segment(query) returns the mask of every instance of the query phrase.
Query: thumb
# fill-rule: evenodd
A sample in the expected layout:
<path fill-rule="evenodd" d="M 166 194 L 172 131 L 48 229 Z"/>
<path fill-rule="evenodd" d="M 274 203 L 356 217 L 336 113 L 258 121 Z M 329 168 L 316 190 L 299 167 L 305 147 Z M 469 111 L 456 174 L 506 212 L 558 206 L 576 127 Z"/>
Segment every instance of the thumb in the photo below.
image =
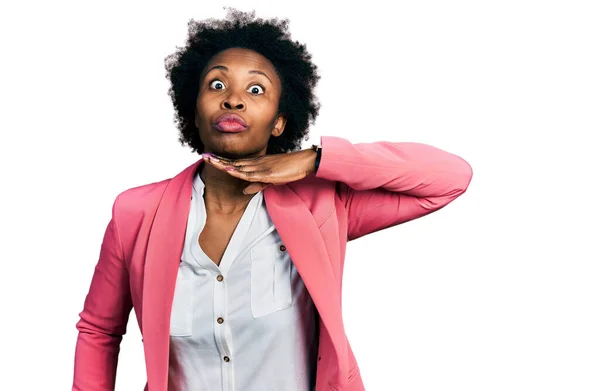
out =
<path fill-rule="evenodd" d="M 255 194 L 264 189 L 270 186 L 270 184 L 269 183 L 257 182 L 253 182 L 252 184 L 243 189 L 243 193 L 248 195 L 253 194 Z"/>

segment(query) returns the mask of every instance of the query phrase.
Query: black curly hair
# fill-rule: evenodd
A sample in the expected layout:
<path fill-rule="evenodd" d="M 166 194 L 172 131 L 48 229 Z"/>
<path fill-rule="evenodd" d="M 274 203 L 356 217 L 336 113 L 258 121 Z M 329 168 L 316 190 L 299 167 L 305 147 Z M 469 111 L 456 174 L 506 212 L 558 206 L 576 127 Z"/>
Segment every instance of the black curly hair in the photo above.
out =
<path fill-rule="evenodd" d="M 177 51 L 165 57 L 166 76 L 171 84 L 169 91 L 175 110 L 175 122 L 180 132 L 179 140 L 182 146 L 186 144 L 196 153 L 201 154 L 204 149 L 198 130 L 194 123 L 196 102 L 199 91 L 200 74 L 211 58 L 219 52 L 233 47 L 250 49 L 259 53 L 272 62 L 281 81 L 282 88 L 278 111 L 286 116 L 285 131 L 278 137 L 270 136 L 266 154 L 283 153 L 301 149 L 302 140 L 308 140 L 309 125 L 314 122 L 321 107 L 314 94 L 314 89 L 320 77 L 316 66 L 311 61 L 312 56 L 308 52 L 305 45 L 291 39 L 288 29 L 289 20 L 273 18 L 266 20 L 255 17 L 255 11 L 245 12 L 228 7 L 227 15 L 223 20 L 211 19 L 200 21 L 191 19 L 188 23 L 188 35 L 185 47 L 177 47 Z"/>

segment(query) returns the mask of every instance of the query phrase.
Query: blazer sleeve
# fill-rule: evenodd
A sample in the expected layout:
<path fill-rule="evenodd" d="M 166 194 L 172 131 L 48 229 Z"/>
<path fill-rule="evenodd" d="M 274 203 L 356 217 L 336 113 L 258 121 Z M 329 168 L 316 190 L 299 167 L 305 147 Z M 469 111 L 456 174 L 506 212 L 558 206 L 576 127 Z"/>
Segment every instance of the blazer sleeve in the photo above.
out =
<path fill-rule="evenodd" d="M 394 142 L 384 141 L 352 144 L 344 138 L 329 136 L 321 136 L 322 153 L 319 167 L 316 173 L 317 177 L 337 182 L 337 193 L 346 208 L 348 219 L 348 228 L 347 239 L 350 241 L 365 235 L 421 217 L 442 208 L 465 192 L 472 178 L 472 168 L 465 160 L 458 156 L 426 144 L 407 142 Z"/>
<path fill-rule="evenodd" d="M 129 278 L 128 271 L 125 265 L 117 227 L 117 196 L 112 209 L 112 217 L 106 229 L 102 243 L 99 258 L 92 279 L 90 288 L 85 300 L 83 311 L 79 314 L 80 318 L 76 325 L 79 332 L 75 352 L 73 391 L 114 390 L 115 384 L 117 363 L 121 340 L 126 331 L 126 326 L 132 305 L 129 287 Z"/>

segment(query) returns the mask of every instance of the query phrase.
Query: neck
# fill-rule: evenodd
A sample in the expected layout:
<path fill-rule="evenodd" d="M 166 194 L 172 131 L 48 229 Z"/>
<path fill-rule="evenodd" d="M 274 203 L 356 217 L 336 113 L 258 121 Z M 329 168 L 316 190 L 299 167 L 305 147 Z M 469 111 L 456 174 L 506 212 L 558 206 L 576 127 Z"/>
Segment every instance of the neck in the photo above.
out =
<path fill-rule="evenodd" d="M 202 162 L 200 170 L 200 176 L 205 185 L 204 194 L 204 198 L 207 212 L 215 212 L 219 214 L 232 215 L 244 210 L 254 194 L 246 195 L 241 191 L 248 186 L 250 182 L 234 177 L 204 162 Z"/>

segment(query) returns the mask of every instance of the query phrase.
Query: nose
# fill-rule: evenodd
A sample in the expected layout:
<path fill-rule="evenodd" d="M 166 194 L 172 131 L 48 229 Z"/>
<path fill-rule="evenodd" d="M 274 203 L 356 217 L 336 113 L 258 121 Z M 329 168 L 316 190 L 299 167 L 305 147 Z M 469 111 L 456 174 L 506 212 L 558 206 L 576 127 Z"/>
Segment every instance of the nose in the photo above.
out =
<path fill-rule="evenodd" d="M 230 109 L 234 108 L 238 110 L 241 110 L 245 108 L 245 106 L 243 102 L 239 97 L 238 95 L 234 94 L 230 94 L 222 101 L 221 108 L 223 109 L 227 109 L 232 110 Z"/>

